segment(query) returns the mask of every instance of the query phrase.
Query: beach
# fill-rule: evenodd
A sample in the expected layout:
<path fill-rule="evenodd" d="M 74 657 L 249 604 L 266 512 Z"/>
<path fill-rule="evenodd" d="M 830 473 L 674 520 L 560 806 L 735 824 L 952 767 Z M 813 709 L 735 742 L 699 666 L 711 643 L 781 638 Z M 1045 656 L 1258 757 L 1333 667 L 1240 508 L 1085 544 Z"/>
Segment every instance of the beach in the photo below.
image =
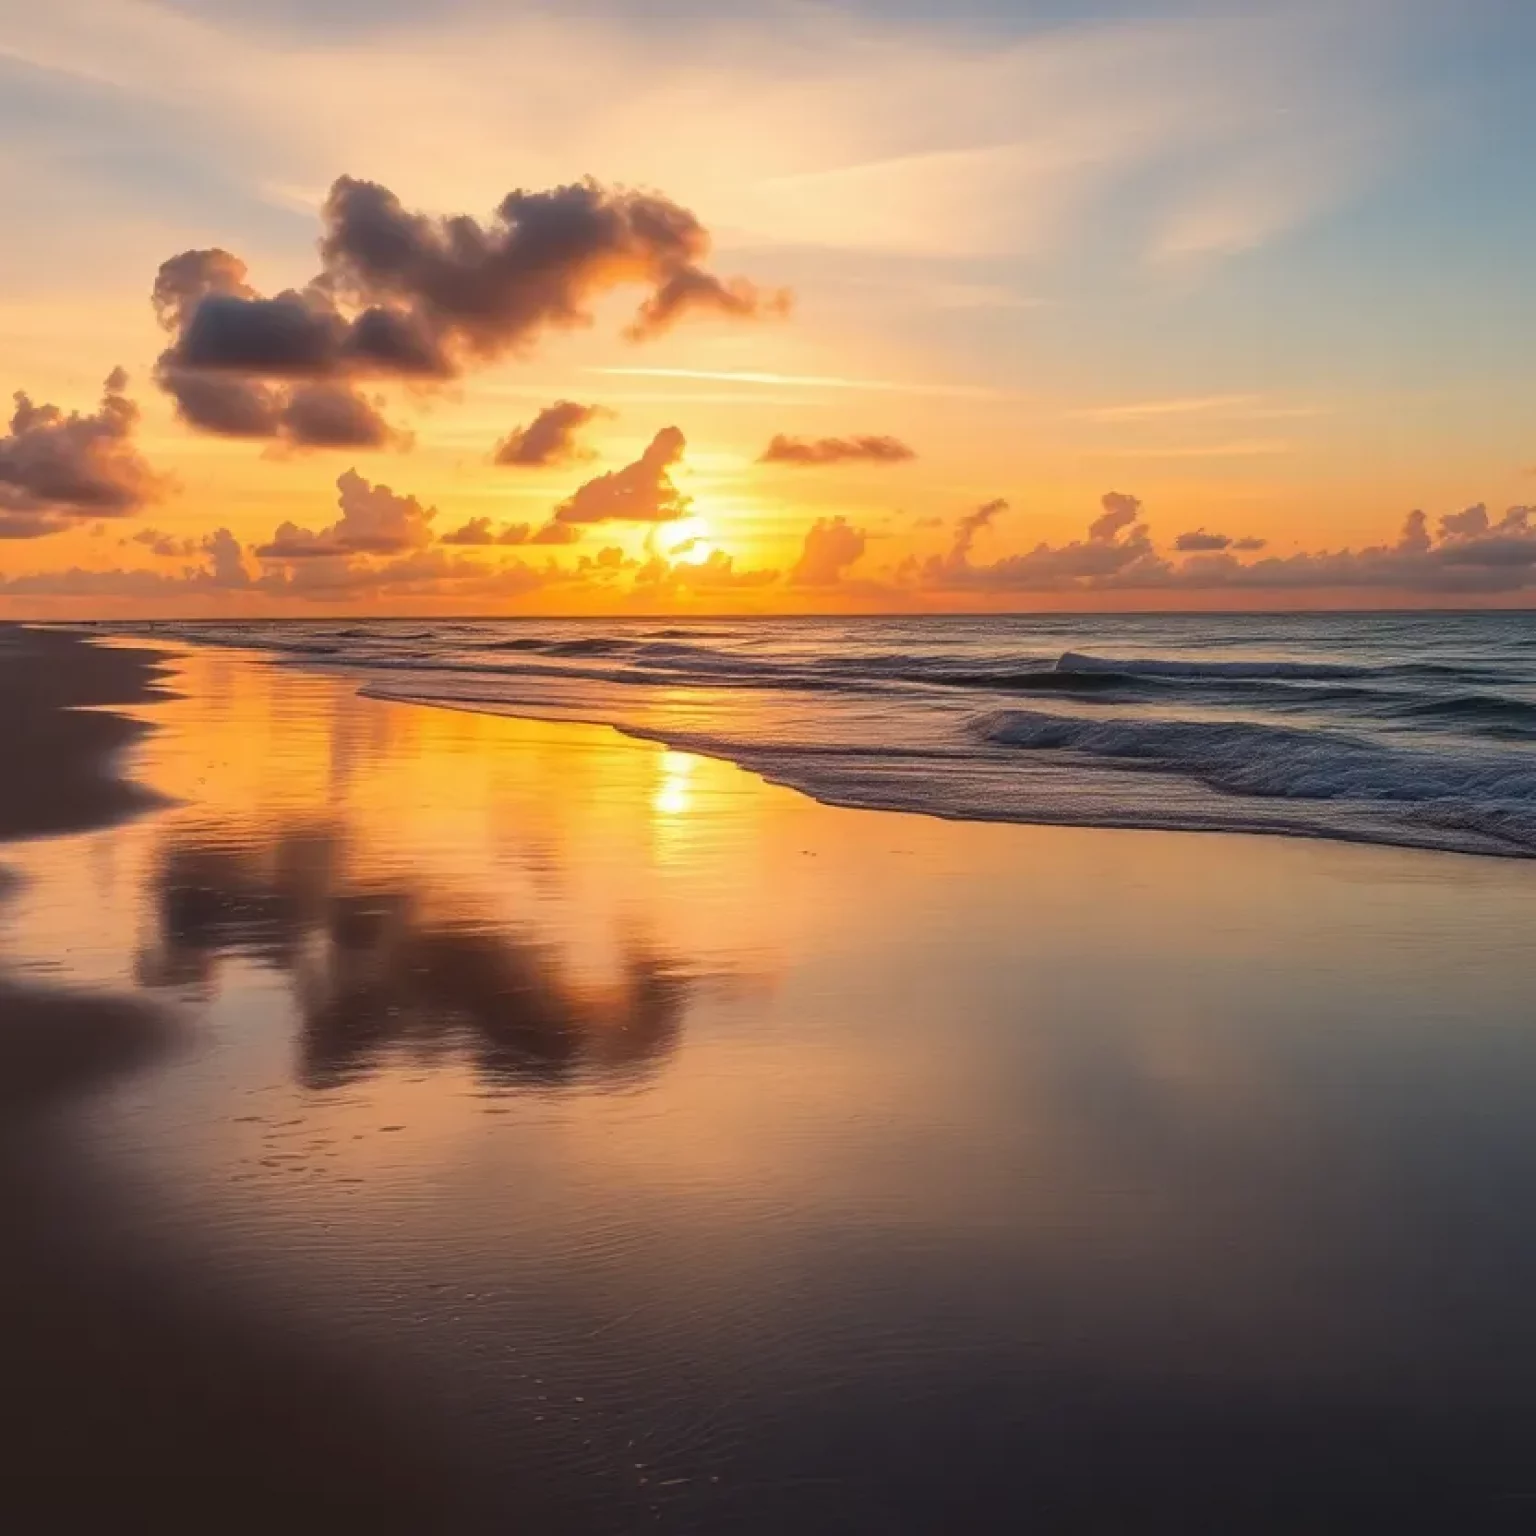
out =
<path fill-rule="evenodd" d="M 338 1509 L 401 1528 L 717 1532 L 1524 1529 L 1535 1497 L 1536 1344 L 1527 1317 L 1536 1268 L 1535 862 L 1291 837 L 1006 824 L 830 806 L 724 761 L 605 728 L 361 697 L 356 682 L 241 651 L 0 630 L 0 725 L 28 745 L 0 759 L 0 1062 L 5 1063 L 4 1191 L 12 1397 L 30 1405 L 6 1440 L 6 1494 L 118 1511 L 234 1485 L 277 1496 L 300 1527 Z"/>

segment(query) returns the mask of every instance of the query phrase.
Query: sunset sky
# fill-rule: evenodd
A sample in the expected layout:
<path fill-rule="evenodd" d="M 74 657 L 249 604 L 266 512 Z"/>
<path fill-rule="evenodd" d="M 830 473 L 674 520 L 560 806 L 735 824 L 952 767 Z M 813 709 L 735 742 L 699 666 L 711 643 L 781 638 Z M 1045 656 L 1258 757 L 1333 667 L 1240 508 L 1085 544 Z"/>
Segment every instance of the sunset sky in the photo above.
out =
<path fill-rule="evenodd" d="M 1188 5 L 1167 0 L 875 0 L 839 4 L 281 0 L 0 0 L 1 373 L 23 400 L 0 443 L 0 613 L 12 615 L 917 610 L 1520 603 L 1536 591 L 1536 296 L 1529 112 L 1536 8 L 1517 0 L 1346 0 Z"/>

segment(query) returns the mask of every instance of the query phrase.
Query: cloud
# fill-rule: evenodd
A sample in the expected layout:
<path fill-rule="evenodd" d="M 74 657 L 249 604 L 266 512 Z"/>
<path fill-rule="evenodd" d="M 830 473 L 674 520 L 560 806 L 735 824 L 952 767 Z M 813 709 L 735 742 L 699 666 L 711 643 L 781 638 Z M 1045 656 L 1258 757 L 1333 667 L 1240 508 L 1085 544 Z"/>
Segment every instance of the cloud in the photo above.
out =
<path fill-rule="evenodd" d="M 969 562 L 969 543 L 962 548 L 959 537 L 949 556 L 929 558 L 920 571 L 922 583 L 940 589 L 994 588 L 1048 590 L 1121 578 L 1157 560 L 1147 527 L 1140 522 L 1141 504 L 1137 498 L 1118 492 L 1108 492 L 1101 499 L 1101 514 L 1090 523 L 1086 539 L 1059 546 L 1040 544 L 1027 553 L 1004 557 L 990 564 L 977 566 Z"/>
<path fill-rule="evenodd" d="M 176 337 L 156 365 L 156 382 L 172 397 L 182 421 L 201 430 L 233 437 L 283 440 L 296 447 L 365 449 L 409 446 L 410 436 L 389 426 L 376 405 L 339 377 L 333 359 L 346 348 L 345 325 L 321 287 L 261 299 L 247 282 L 245 264 L 226 250 L 183 251 L 160 266 L 151 299 L 162 325 Z"/>
<path fill-rule="evenodd" d="M 393 554 L 425 548 L 432 540 L 431 524 L 437 515 L 436 507 L 424 507 L 416 498 L 395 493 L 388 486 L 371 484 L 354 470 L 345 471 L 336 481 L 341 515 L 337 522 L 317 532 L 284 521 L 270 541 L 256 550 L 257 557 L 265 561 L 289 562 L 342 557 L 353 554 Z"/>
<path fill-rule="evenodd" d="M 584 525 L 608 521 L 655 523 L 673 521 L 686 515 L 692 500 L 676 488 L 669 472 L 681 459 L 687 443 L 682 432 L 674 425 L 658 432 L 639 460 L 587 482 L 555 510 L 554 522 L 566 525 Z"/>
<path fill-rule="evenodd" d="M 293 388 L 278 418 L 279 434 L 294 446 L 320 448 L 356 448 L 363 449 L 410 446 L 411 435 L 389 426 L 373 403 L 346 385 L 335 383 L 312 383 Z"/>
<path fill-rule="evenodd" d="M 1204 552 L 1225 550 L 1232 546 L 1233 540 L 1228 536 L 1201 528 L 1178 535 L 1175 541 L 1175 549 L 1181 552 Z"/>
<path fill-rule="evenodd" d="M 495 464 L 511 467 L 544 467 L 592 456 L 576 442 L 576 433 L 603 412 L 601 407 L 561 399 L 540 411 L 530 424 L 516 428 L 496 446 L 493 457 Z"/>
<path fill-rule="evenodd" d="M 107 378 L 100 406 L 93 414 L 67 413 L 52 404 L 36 405 L 25 392 L 17 392 L 9 432 L 0 438 L 0 538 L 34 538 L 80 525 L 80 520 L 129 515 L 162 495 L 168 482 L 153 472 L 132 441 L 139 417 L 138 407 L 126 397 L 127 375 L 119 368 Z"/>
<path fill-rule="evenodd" d="M 907 461 L 916 457 L 914 450 L 896 438 L 888 436 L 827 437 L 815 440 L 797 439 L 780 434 L 774 436 L 760 457 L 759 462 L 799 466 L 821 466 L 852 462 L 893 463 Z"/>
<path fill-rule="evenodd" d="M 835 586 L 841 581 L 846 570 L 859 561 L 866 549 L 865 531 L 852 525 L 842 516 L 818 519 L 806 532 L 800 556 L 789 575 L 790 584 L 797 587 L 825 588 Z"/>
<path fill-rule="evenodd" d="M 1137 497 L 1114 491 L 1105 494 L 1101 499 L 1102 515 L 1091 523 L 1088 530 L 1090 540 L 1097 542 L 1112 542 L 1120 531 L 1134 524 L 1141 514 L 1141 503 Z"/>
<path fill-rule="evenodd" d="M 525 523 L 507 524 L 495 528 L 488 517 L 477 517 L 470 520 L 458 528 L 442 536 L 440 543 L 453 546 L 479 547 L 521 545 L 530 542 L 531 525 Z"/>
<path fill-rule="evenodd" d="M 777 582 L 779 573 L 772 569 L 737 570 L 732 556 L 716 548 L 702 561 L 669 561 L 660 556 L 652 556 L 636 571 L 633 588 L 637 594 L 650 595 L 666 591 L 677 591 L 715 593 L 729 591 L 762 589 Z"/>
<path fill-rule="evenodd" d="M 190 538 L 178 538 L 154 528 L 145 528 L 119 541 L 121 546 L 137 545 L 145 548 L 160 558 L 190 558 L 198 552 L 199 542 Z"/>
<path fill-rule="evenodd" d="M 1208 532 L 1204 527 L 1178 535 L 1174 542 L 1175 551 L 1183 553 L 1205 553 L 1229 550 L 1239 553 L 1257 552 L 1267 547 L 1266 539 L 1249 536 L 1234 538 L 1219 532 Z"/>
<path fill-rule="evenodd" d="M 200 593 L 225 593 L 254 585 L 240 545 L 228 529 L 221 528 L 191 546 L 190 555 L 203 555 L 204 564 L 186 567 L 176 575 L 149 569 L 88 569 L 76 567 L 60 571 L 29 573 L 0 577 L 0 596 L 19 598 L 126 598 L 155 600 Z"/>
<path fill-rule="evenodd" d="M 750 319 L 787 316 L 793 304 L 788 290 L 766 290 L 746 279 L 738 278 L 725 282 L 711 274 L 690 266 L 681 269 L 665 280 L 643 304 L 625 334 L 631 340 L 641 341 L 669 330 L 678 320 L 692 313 L 714 313 L 731 318 Z"/>
<path fill-rule="evenodd" d="M 329 601 L 348 596 L 370 596 L 387 592 L 401 597 L 484 596 L 511 597 L 534 591 L 546 584 L 548 575 L 518 561 L 496 566 L 437 550 L 420 550 L 382 562 L 357 557 L 299 562 L 283 573 L 267 576 L 266 588 L 274 594 L 308 600 Z"/>
<path fill-rule="evenodd" d="M 914 572 L 918 586 L 938 591 L 1091 592 L 1106 593 L 1131 591 L 1212 592 L 1394 591 L 1409 594 L 1488 596 L 1536 590 L 1536 507 L 1510 507 L 1496 522 L 1482 504 L 1442 517 L 1432 535 L 1424 512 L 1410 512 L 1393 543 L 1241 560 L 1237 555 L 1262 551 L 1266 541 L 1254 538 L 1214 543 L 1221 535 L 1179 535 L 1169 553 L 1158 550 L 1136 498 L 1111 492 L 1084 539 L 1057 545 L 1040 543 L 1031 550 L 981 565 L 933 557 Z"/>
<path fill-rule="evenodd" d="M 784 314 L 789 295 L 759 288 L 745 279 L 721 280 L 704 269 L 712 238 L 691 211 L 658 194 L 606 188 L 591 179 L 542 191 L 513 190 L 485 224 L 469 215 L 439 218 L 407 210 L 390 188 L 344 175 L 333 183 L 322 208 L 321 271 L 304 287 L 262 297 L 240 258 L 221 248 L 183 251 L 161 263 L 152 294 L 155 311 L 172 338 L 155 375 L 189 425 L 230 436 L 281 437 L 308 447 L 385 447 L 400 438 L 346 382 L 366 378 L 440 382 L 509 354 L 526 353 L 546 332 L 589 326 L 594 304 L 614 288 L 649 289 L 627 334 L 637 340 L 656 335 L 687 316 L 710 313 L 739 320 Z M 540 429 L 538 422 L 503 445 L 507 463 L 548 463 L 571 442 L 557 419 Z M 556 412 L 587 409 L 561 401 Z"/>
<path fill-rule="evenodd" d="M 976 535 L 991 524 L 996 518 L 1008 509 L 1008 502 L 1001 498 L 996 498 L 979 506 L 972 512 L 963 516 L 958 522 L 949 558 L 953 562 L 963 563 L 968 560 Z"/>

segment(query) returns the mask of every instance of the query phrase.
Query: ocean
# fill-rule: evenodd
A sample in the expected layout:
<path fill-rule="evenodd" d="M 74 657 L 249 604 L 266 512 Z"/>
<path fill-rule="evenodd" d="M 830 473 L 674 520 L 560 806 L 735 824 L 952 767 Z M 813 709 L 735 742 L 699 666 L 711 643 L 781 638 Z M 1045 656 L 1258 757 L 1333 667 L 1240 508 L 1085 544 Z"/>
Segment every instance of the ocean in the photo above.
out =
<path fill-rule="evenodd" d="M 628 734 L 729 761 L 828 803 L 978 820 L 1281 834 L 1519 857 L 1536 857 L 1536 616 L 1522 612 L 714 619 L 161 622 L 111 625 L 114 631 L 265 651 L 280 663 L 348 674 L 370 696 L 474 711 L 606 724 Z"/>

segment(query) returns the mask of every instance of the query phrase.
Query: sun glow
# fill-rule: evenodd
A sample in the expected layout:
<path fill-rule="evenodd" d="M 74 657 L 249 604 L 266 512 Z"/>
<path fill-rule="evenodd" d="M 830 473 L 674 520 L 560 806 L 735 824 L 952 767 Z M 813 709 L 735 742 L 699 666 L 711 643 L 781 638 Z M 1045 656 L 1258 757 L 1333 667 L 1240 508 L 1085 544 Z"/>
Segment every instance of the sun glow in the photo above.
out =
<path fill-rule="evenodd" d="M 709 524 L 704 517 L 693 516 L 681 520 L 674 525 L 672 542 L 664 549 L 665 557 L 674 564 L 696 565 L 705 563 L 718 545 L 710 536 Z"/>

